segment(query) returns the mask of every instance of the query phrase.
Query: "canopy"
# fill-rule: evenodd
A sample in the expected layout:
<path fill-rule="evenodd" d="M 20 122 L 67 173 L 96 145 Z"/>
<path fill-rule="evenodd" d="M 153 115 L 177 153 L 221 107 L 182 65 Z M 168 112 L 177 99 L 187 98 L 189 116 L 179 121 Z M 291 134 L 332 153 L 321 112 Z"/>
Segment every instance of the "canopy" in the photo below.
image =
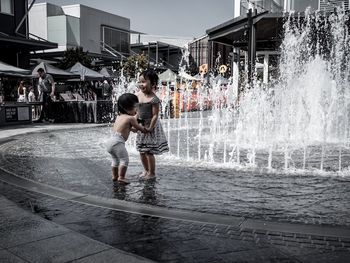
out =
<path fill-rule="evenodd" d="M 30 77 L 30 71 L 25 69 L 19 68 L 5 63 L 0 61 L 0 76 L 11 76 L 26 77 Z"/>
<path fill-rule="evenodd" d="M 67 70 L 71 72 L 71 73 L 80 75 L 80 79 L 84 81 L 85 80 L 94 80 L 103 79 L 104 77 L 105 76 L 97 72 L 86 67 L 79 62 L 78 62 L 69 69 Z"/>
<path fill-rule="evenodd" d="M 229 83 L 229 80 L 221 75 L 220 73 L 219 75 L 217 75 L 214 79 L 215 83 L 219 83 L 219 81 L 221 85 L 224 85 Z"/>
<path fill-rule="evenodd" d="M 180 72 L 179 75 L 179 77 L 187 80 L 200 80 L 200 78 L 195 78 L 197 77 L 192 76 L 185 72 Z"/>
<path fill-rule="evenodd" d="M 63 79 L 76 78 L 80 76 L 75 74 L 74 74 L 56 67 L 46 62 L 40 62 L 32 71 L 32 75 L 37 75 L 37 71 L 39 68 L 43 68 L 45 72 L 51 75 L 55 78 L 65 78 Z"/>
<path fill-rule="evenodd" d="M 115 74 L 112 70 L 108 69 L 105 67 L 104 67 L 98 72 L 101 74 L 106 78 L 116 78 L 118 77 L 117 74 Z"/>
<path fill-rule="evenodd" d="M 176 80 L 176 73 L 169 69 L 168 69 L 162 73 L 157 76 L 159 76 L 159 80 L 162 82 L 175 82 Z"/>

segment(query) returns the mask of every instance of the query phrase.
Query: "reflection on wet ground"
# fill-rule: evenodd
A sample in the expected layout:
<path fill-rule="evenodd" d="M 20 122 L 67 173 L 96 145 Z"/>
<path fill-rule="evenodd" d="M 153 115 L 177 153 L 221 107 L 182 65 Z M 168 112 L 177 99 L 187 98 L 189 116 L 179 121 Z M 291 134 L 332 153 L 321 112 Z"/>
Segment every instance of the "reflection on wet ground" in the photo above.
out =
<path fill-rule="evenodd" d="M 318 224 L 350 225 L 350 177 L 327 174 L 281 173 L 277 172 L 271 173 L 261 170 L 237 169 L 201 162 L 188 161 L 169 155 L 157 156 L 157 180 L 152 182 L 139 181 L 138 174 L 142 171 L 137 152 L 130 148 L 130 163 L 127 176 L 132 182 L 127 186 L 114 185 L 111 179 L 110 162 L 109 157 L 104 148 L 104 139 L 108 137 L 109 127 L 83 130 L 74 130 L 26 135 L 17 138 L 0 146 L 1 158 L 1 166 L 23 177 L 58 187 L 83 193 L 160 206 L 221 214 L 225 214 L 259 219 Z M 170 136 L 170 144 L 175 144 Z"/>

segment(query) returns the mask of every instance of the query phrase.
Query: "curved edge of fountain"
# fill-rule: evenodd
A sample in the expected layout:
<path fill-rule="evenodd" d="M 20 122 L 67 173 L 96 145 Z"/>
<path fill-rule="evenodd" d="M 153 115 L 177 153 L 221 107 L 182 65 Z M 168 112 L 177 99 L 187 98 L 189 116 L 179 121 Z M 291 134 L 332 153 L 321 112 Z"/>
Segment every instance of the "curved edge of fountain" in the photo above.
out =
<path fill-rule="evenodd" d="M 25 190 L 41 194 L 68 201 L 117 211 L 168 219 L 218 225 L 225 225 L 239 228 L 243 231 L 263 232 L 267 234 L 270 232 L 277 232 L 319 236 L 325 236 L 350 239 L 350 227 L 344 226 L 328 226 L 278 222 L 268 221 L 231 216 L 176 209 L 156 206 L 97 196 L 84 194 L 52 186 L 21 177 L 14 173 L 0 166 L 0 181 Z M 43 126 L 23 132 L 13 132 L 4 136 L 0 136 L 0 145 L 12 140 L 19 135 L 27 135 L 32 133 L 54 131 L 58 127 L 53 126 Z M 59 130 L 76 129 L 80 129 L 88 127 L 87 125 L 65 126 L 60 126 Z M 102 125 L 94 125 L 90 127 L 99 127 Z"/>
<path fill-rule="evenodd" d="M 30 191 L 61 199 L 68 201 L 75 202 L 107 209 L 137 214 L 170 219 L 197 222 L 211 224 L 227 225 L 239 227 L 246 220 L 242 217 L 238 217 L 205 213 L 185 210 L 167 208 L 132 202 L 121 200 L 90 195 L 64 189 L 52 186 L 21 177 L 16 174 L 1 167 L 0 168 L 0 181 Z"/>

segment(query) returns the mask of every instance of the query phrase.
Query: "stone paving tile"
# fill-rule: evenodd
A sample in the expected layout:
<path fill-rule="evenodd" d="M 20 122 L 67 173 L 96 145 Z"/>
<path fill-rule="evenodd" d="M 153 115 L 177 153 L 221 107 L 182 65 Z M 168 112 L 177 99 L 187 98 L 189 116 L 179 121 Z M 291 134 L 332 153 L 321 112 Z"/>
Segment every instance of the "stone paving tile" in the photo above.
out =
<path fill-rule="evenodd" d="M 23 263 L 27 262 L 8 251 L 3 249 L 0 249 L 0 262 L 3 263 Z"/>
<path fill-rule="evenodd" d="M 10 248 L 9 249 L 11 252 L 30 262 L 43 263 L 52 262 L 65 262 L 73 260 L 80 258 L 84 256 L 91 255 L 111 248 L 102 243 L 96 243 L 87 242 L 88 238 L 76 233 L 68 233 L 61 236 L 48 238 L 43 240 L 32 243 L 26 243 L 26 244 Z M 51 253 L 47 253 L 48 250 Z"/>
<path fill-rule="evenodd" d="M 348 263 L 350 258 L 350 252 L 341 252 L 337 253 L 324 253 L 308 255 L 303 255 L 302 257 L 298 257 L 299 261 L 305 263 L 334 263 L 332 262 L 341 263 Z"/>
<path fill-rule="evenodd" d="M 62 200 L 21 190 L 15 187 L 0 183 L 0 192 L 7 198 L 15 202 L 23 208 L 62 225 L 72 230 L 130 253 L 134 253 L 159 262 L 283 262 L 301 262 L 302 255 L 327 254 L 327 258 L 333 256 L 336 260 L 340 260 L 349 252 L 343 243 L 336 239 L 331 238 L 328 242 L 335 242 L 338 248 L 346 251 L 335 251 L 336 246 L 323 245 L 322 241 L 327 241 L 327 237 L 313 236 L 277 232 L 241 229 L 235 227 L 174 220 L 124 213 Z M 304 244 L 311 245 L 311 247 L 304 247 Z M 279 241 L 284 243 L 272 244 Z"/>
<path fill-rule="evenodd" d="M 126 253 L 122 253 L 113 249 L 111 250 L 112 249 L 104 251 L 77 260 L 73 260 L 72 263 L 97 263 L 95 262 L 102 263 L 110 263 L 111 261 L 116 262 L 135 263 L 150 262 L 149 260 L 145 261 L 145 260 L 141 258 L 137 258 L 136 259 L 134 255 L 129 255 Z"/>
<path fill-rule="evenodd" d="M 299 262 L 298 260 L 279 251 L 275 249 L 271 248 L 261 248 L 263 249 L 258 249 L 243 251 L 234 252 L 222 254 L 219 255 L 225 260 L 232 263 L 237 262 L 257 262 L 255 263 L 264 262 Z"/>

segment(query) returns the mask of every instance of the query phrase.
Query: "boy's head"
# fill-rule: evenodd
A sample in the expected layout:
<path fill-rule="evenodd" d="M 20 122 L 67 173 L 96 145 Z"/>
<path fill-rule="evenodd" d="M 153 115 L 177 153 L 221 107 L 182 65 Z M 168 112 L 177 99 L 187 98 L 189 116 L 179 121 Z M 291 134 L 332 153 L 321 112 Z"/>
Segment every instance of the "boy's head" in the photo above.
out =
<path fill-rule="evenodd" d="M 157 86 L 159 78 L 157 74 L 154 70 L 150 69 L 148 69 L 144 71 L 141 74 L 141 76 L 143 76 L 145 80 L 149 80 L 152 87 L 153 87 Z"/>
<path fill-rule="evenodd" d="M 139 101 L 137 96 L 131 93 L 123 93 L 118 99 L 117 105 L 118 111 L 118 113 L 123 114 L 135 115 L 136 113 L 136 107 Z"/>

